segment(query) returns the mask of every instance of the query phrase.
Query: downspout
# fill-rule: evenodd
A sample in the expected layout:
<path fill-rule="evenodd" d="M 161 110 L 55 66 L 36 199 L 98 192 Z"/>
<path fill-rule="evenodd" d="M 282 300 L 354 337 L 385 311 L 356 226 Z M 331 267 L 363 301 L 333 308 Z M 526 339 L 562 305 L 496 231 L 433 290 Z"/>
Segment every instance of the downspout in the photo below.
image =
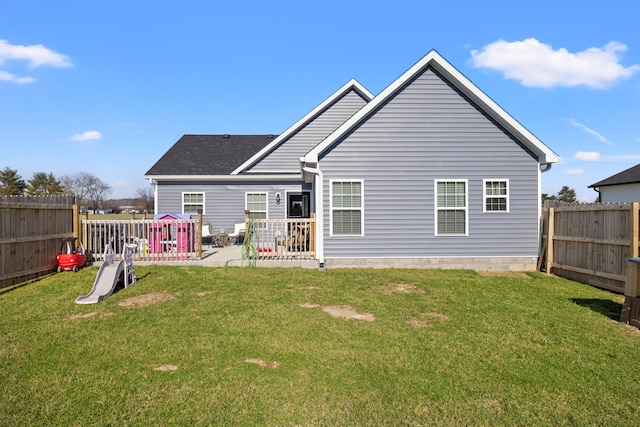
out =
<path fill-rule="evenodd" d="M 319 262 L 319 268 L 324 269 L 324 252 L 323 229 L 323 175 L 320 169 L 307 166 L 303 166 L 302 171 L 315 175 L 315 190 L 316 224 L 316 234 L 315 238 L 316 244 L 316 251 Z"/>
<path fill-rule="evenodd" d="M 158 188 L 157 181 L 154 179 L 149 179 L 149 183 L 154 187 L 154 214 L 158 213 Z"/>

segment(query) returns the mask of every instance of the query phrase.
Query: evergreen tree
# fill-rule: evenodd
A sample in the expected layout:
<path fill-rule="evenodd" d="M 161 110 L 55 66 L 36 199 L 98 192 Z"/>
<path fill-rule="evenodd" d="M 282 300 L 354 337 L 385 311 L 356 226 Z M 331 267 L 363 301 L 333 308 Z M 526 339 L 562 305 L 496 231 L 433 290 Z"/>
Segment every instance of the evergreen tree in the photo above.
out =
<path fill-rule="evenodd" d="M 577 199 L 575 190 L 567 186 L 563 186 L 558 192 L 556 198 L 559 201 L 566 203 L 576 203 Z"/>
<path fill-rule="evenodd" d="M 26 195 L 60 195 L 64 193 L 64 186 L 55 177 L 52 173 L 36 172 L 30 180 L 28 180 L 28 184 L 26 188 Z"/>
<path fill-rule="evenodd" d="M 26 183 L 25 182 L 19 174 L 18 176 L 17 170 L 12 169 L 8 167 L 4 167 L 6 168 L 0 172 L 0 195 L 22 195 L 26 187 Z"/>

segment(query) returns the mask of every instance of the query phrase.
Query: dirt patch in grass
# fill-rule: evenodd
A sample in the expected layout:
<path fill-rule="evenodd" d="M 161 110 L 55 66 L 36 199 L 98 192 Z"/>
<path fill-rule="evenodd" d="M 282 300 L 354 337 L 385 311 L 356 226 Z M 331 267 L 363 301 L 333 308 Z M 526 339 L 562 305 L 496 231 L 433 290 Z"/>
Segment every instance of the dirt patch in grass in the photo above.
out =
<path fill-rule="evenodd" d="M 275 361 L 269 362 L 266 361 L 262 359 L 254 358 L 247 358 L 246 360 L 245 358 L 245 363 L 257 364 L 258 365 L 263 368 L 266 368 L 275 369 L 279 367 L 279 363 Z"/>
<path fill-rule="evenodd" d="M 300 304 L 300 307 L 307 308 L 322 308 L 323 311 L 335 317 L 350 319 L 362 320 L 363 321 L 372 322 L 376 320 L 376 318 L 373 314 L 369 313 L 360 313 L 354 308 L 350 306 L 323 306 L 316 304 L 309 303 Z"/>
<path fill-rule="evenodd" d="M 202 292 L 196 292 L 195 295 L 202 297 L 213 293 L 213 291 L 206 291 Z"/>
<path fill-rule="evenodd" d="M 171 371 L 177 371 L 178 367 L 176 365 L 166 364 L 164 365 L 158 365 L 153 367 L 152 369 L 156 371 L 164 371 L 162 372 Z"/>
<path fill-rule="evenodd" d="M 503 277 L 521 279 L 531 279 L 531 277 L 524 272 L 514 271 L 478 271 L 479 275 L 487 277 Z"/>
<path fill-rule="evenodd" d="M 143 307 L 161 303 L 175 299 L 174 295 L 164 292 L 154 292 L 152 293 L 146 294 L 138 296 L 125 299 L 117 303 L 117 305 L 127 308 L 132 308 Z"/>
<path fill-rule="evenodd" d="M 311 285 L 291 284 L 290 284 L 289 283 L 288 288 L 300 289 L 305 290 L 317 290 L 322 289 L 318 286 Z"/>
<path fill-rule="evenodd" d="M 449 317 L 443 314 L 434 312 L 426 313 L 419 316 L 420 317 L 413 318 L 409 320 L 410 325 L 418 328 L 429 327 L 433 327 L 433 320 L 436 319 L 442 322 L 445 322 L 449 320 Z"/>
<path fill-rule="evenodd" d="M 101 318 L 109 317 L 115 314 L 114 312 L 109 312 L 101 313 L 98 311 L 93 311 L 95 312 L 81 313 L 73 315 L 72 315 L 64 319 L 65 320 L 74 320 L 88 318 L 92 317 L 97 316 Z"/>
<path fill-rule="evenodd" d="M 423 290 L 418 288 L 416 285 L 403 283 L 394 283 L 381 287 L 380 289 L 382 293 L 388 295 L 396 293 L 401 293 L 405 294 L 414 293 L 420 293 L 422 294 L 427 293 Z"/>

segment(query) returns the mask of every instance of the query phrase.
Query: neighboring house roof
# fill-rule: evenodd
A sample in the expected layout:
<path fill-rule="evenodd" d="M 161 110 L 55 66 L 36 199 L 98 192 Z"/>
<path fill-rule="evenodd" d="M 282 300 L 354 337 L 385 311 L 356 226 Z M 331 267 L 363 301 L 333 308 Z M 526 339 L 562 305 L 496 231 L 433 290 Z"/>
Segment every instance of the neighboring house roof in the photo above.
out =
<path fill-rule="evenodd" d="M 536 156 L 539 164 L 550 164 L 558 161 L 558 156 L 549 148 L 497 104 L 447 61 L 437 51 L 433 50 L 403 74 L 317 146 L 306 154 L 302 160 L 309 164 L 317 164 L 319 157 L 366 120 L 414 79 L 430 66 L 439 73 L 451 84 L 474 103 L 489 116 L 514 136 L 521 143 Z"/>
<path fill-rule="evenodd" d="M 159 176 L 211 176 L 228 175 L 238 166 L 244 162 L 255 153 L 261 150 L 276 139 L 276 135 L 183 135 L 151 168 L 145 175 L 145 178 L 153 178 Z"/>
<path fill-rule="evenodd" d="M 231 174 L 239 174 L 246 171 L 287 141 L 290 138 L 306 126 L 312 121 L 328 109 L 341 98 L 351 91 L 355 91 L 368 103 L 375 96 L 370 92 L 356 80 L 352 79 L 340 88 L 315 108 L 291 126 L 284 132 L 265 147 L 235 169 Z M 303 151 L 300 156 L 304 154 Z"/>
<path fill-rule="evenodd" d="M 601 187 L 606 186 L 626 184 L 640 183 L 640 164 L 637 165 L 618 173 L 598 182 L 588 186 L 588 188 Z"/>

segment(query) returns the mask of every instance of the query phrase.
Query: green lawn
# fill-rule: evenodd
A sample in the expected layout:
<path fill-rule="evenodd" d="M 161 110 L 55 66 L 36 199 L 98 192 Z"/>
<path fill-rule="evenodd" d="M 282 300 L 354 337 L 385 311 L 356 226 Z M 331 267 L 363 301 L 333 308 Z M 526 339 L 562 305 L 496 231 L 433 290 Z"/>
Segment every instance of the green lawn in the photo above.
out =
<path fill-rule="evenodd" d="M 623 297 L 577 283 L 541 275 L 486 276 L 470 271 L 406 270 L 348 270 L 254 269 L 151 266 L 135 268 L 140 281 L 95 305 L 75 305 L 75 297 L 89 293 L 98 268 L 94 267 L 55 275 L 0 294 L 0 426 L 170 425 L 309 425 L 336 426 L 487 425 L 565 425 L 640 426 L 640 332 L 617 322 Z M 329 309 L 349 307 L 356 313 L 355 318 L 338 317 Z"/>

